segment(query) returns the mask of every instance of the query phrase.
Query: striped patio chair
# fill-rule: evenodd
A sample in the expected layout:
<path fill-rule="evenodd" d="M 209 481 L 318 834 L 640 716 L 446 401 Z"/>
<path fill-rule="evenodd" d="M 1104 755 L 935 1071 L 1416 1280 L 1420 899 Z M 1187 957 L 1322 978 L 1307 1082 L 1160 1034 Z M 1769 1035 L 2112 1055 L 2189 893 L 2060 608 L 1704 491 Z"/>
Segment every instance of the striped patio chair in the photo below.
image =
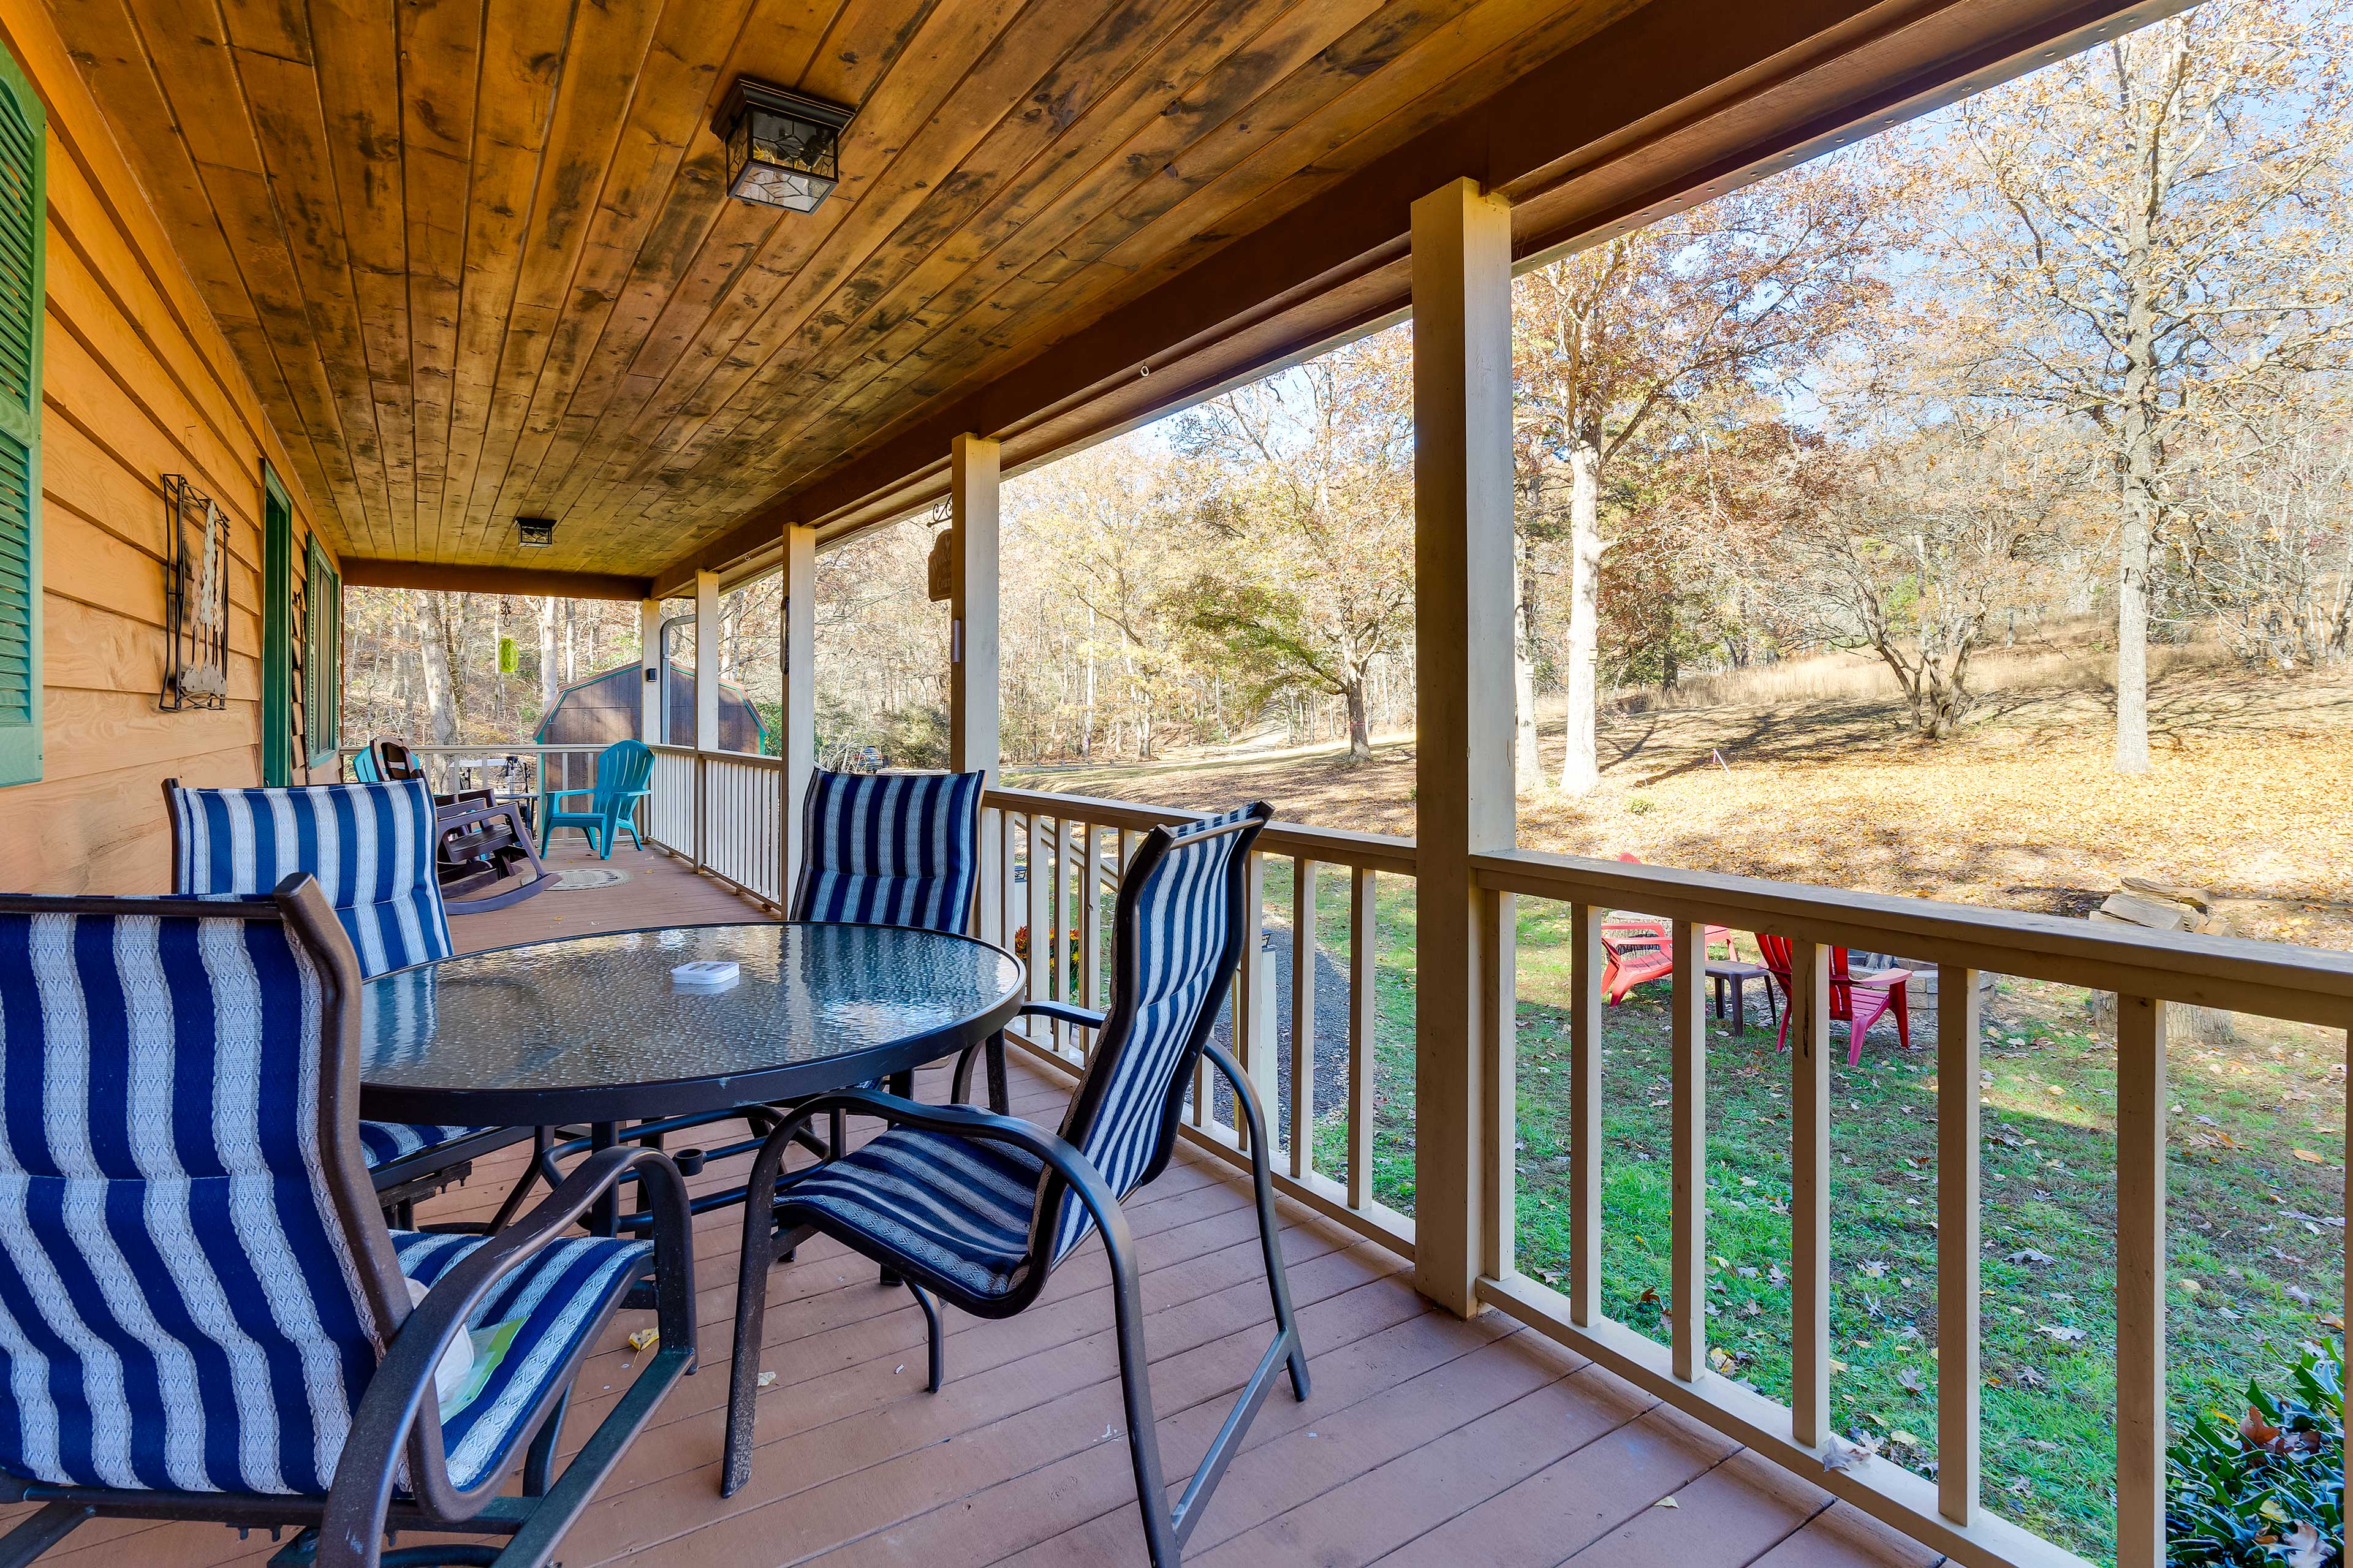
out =
<path fill-rule="evenodd" d="M 860 774 L 816 770 L 804 798 L 804 861 L 788 918 L 798 921 L 904 926 L 955 933 L 969 932 L 978 887 L 980 824 L 987 774 L 980 773 Z M 987 1046 L 991 1109 L 1008 1110 L 1002 1037 Z"/>
<path fill-rule="evenodd" d="M 767 1137 L 753 1168 L 744 1235 L 722 1492 L 732 1495 L 748 1481 L 768 1269 L 777 1257 L 811 1233 L 825 1233 L 904 1279 L 931 1324 L 930 1388 L 944 1381 L 942 1329 L 934 1295 L 982 1318 L 1009 1318 L 1037 1300 L 1054 1268 L 1099 1231 L 1110 1258 L 1127 1430 L 1150 1560 L 1155 1568 L 1176 1568 L 1184 1542 L 1276 1375 L 1287 1367 L 1295 1396 L 1307 1398 L 1310 1380 L 1279 1251 L 1264 1114 L 1240 1068 L 1209 1037 L 1244 947 L 1248 853 L 1271 812 L 1262 803 L 1194 825 L 1152 830 L 1133 858 L 1116 902 L 1113 1004 L 1107 1015 L 1059 1003 L 1031 1003 L 1028 1010 L 1100 1029 L 1095 1053 L 1055 1134 L 1026 1121 L 963 1106 L 934 1107 L 862 1089 L 814 1098 Z M 1173 1510 L 1166 1506 L 1147 1370 L 1134 1247 L 1120 1204 L 1167 1167 L 1196 1061 L 1205 1054 L 1229 1081 L 1249 1133 L 1257 1212 L 1277 1334 Z M 860 1148 L 778 1184 L 797 1123 L 837 1110 L 882 1119 L 890 1127 Z"/>
<path fill-rule="evenodd" d="M 168 778 L 164 787 L 173 829 L 175 893 L 202 898 L 267 896 L 283 877 L 301 870 L 314 876 L 353 944 L 364 979 L 449 956 L 452 948 L 434 866 L 435 806 L 425 784 L 416 781 L 274 788 L 185 789 Z M 529 1130 L 366 1122 L 360 1129 L 364 1157 L 387 1204 L 405 1213 L 408 1203 L 452 1179 L 475 1157 L 531 1136 Z"/>
<path fill-rule="evenodd" d="M 969 930 L 978 881 L 979 830 L 986 776 L 983 773 L 856 774 L 817 770 L 812 776 L 804 803 L 804 862 L 790 910 L 792 920 L 898 926 L 961 933 Z"/>
<path fill-rule="evenodd" d="M 475 1545 L 405 1549 L 395 1560 L 537 1568 L 693 1357 L 691 1222 L 682 1181 L 665 1157 L 647 1150 L 607 1151 L 519 1226 L 489 1237 L 388 1230 L 360 1153 L 357 960 L 316 879 L 291 874 L 265 899 L 0 898 L 0 1505 L 36 1505 L 0 1542 L 0 1564 L 27 1564 L 90 1518 L 171 1519 L 304 1532 L 275 1561 L 376 1568 L 387 1530 L 513 1538 L 496 1558 Z M 572 1466 L 553 1471 L 571 1380 L 625 1298 L 651 1271 L 663 1342 Z M 654 1243 L 573 1235 L 577 1218 L 624 1176 L 645 1182 L 664 1218 Z M 521 1496 L 497 1495 L 520 1462 Z"/>

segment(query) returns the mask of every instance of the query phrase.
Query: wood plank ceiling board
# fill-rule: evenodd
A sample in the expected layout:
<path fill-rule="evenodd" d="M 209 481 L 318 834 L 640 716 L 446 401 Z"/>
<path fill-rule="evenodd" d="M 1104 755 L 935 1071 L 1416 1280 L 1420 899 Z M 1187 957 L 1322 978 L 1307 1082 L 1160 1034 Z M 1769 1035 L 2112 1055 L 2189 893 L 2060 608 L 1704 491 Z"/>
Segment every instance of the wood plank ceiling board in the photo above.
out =
<path fill-rule="evenodd" d="M 867 314 L 914 257 L 937 248 L 964 228 L 1006 172 L 1020 168 L 1083 110 L 1089 87 L 1107 88 L 1156 35 L 1184 20 L 1187 5 L 1140 0 L 1092 14 L 1081 6 L 1056 12 L 1060 26 L 1005 36 L 980 56 L 966 78 L 883 176 L 889 196 L 860 204 L 857 221 L 835 230 L 826 251 L 802 268 L 728 357 L 650 444 L 638 472 L 659 463 L 656 489 L 670 488 L 703 449 L 695 439 L 725 407 L 747 411 L 757 405 L 738 396 L 756 376 L 766 390 L 787 384 L 807 398 L 832 378 L 815 368 L 797 377 L 776 370 L 779 363 L 807 364 L 808 349 L 834 339 L 850 321 Z M 1055 50 L 1067 50 L 1044 78 L 1035 77 L 1037 62 Z M 776 345 L 765 363 L 754 358 L 773 341 Z M 1031 82 L 1025 99 L 1013 83 Z M 695 505 L 699 491 L 681 498 Z"/>
<path fill-rule="evenodd" d="M 1013 368 L 1234 239 L 1240 219 L 1269 220 L 1618 16 L 1637 0 L 51 0 L 58 25 L 313 492 L 331 541 L 358 559 L 631 576 L 659 570 L 964 390 Z M 739 74 L 853 105 L 839 188 L 813 215 L 729 200 L 712 109 Z M 556 517 L 554 548 L 520 552 L 513 517 Z"/>

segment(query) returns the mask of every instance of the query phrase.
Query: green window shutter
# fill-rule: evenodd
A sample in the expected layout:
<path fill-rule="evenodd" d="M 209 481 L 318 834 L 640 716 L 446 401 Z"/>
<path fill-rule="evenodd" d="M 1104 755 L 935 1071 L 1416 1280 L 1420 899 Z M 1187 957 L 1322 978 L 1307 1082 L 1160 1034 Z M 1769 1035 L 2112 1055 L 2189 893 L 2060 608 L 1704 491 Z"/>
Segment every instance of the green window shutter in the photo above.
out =
<path fill-rule="evenodd" d="M 332 570 L 325 552 L 314 535 L 310 542 L 305 592 L 302 708 L 304 745 L 308 766 L 318 767 L 332 763 L 339 742 L 341 614 L 339 576 Z"/>
<path fill-rule="evenodd" d="M 44 108 L 6 52 L 0 49 L 0 785 L 38 779 L 42 770 L 41 604 L 39 514 L 39 433 L 46 214 Z"/>

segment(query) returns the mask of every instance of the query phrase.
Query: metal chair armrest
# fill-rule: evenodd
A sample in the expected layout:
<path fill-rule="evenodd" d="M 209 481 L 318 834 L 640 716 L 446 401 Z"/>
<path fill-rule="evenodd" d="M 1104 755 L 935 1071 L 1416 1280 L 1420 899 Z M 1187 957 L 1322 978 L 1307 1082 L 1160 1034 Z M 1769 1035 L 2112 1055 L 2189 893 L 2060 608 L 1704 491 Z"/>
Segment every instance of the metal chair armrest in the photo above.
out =
<path fill-rule="evenodd" d="M 1039 1016 L 1082 1026 L 1099 1028 L 1106 1022 L 1106 1015 L 1103 1012 L 1063 1002 L 1041 999 L 1025 1002 L 1019 1010 L 1022 1016 Z"/>
<path fill-rule="evenodd" d="M 322 1568 L 349 1568 L 372 1560 L 368 1552 L 382 1540 L 403 1444 L 409 1446 L 410 1487 L 427 1513 L 454 1521 L 472 1517 L 495 1495 L 501 1477 L 488 1477 L 470 1493 L 450 1487 L 441 1446 L 438 1408 L 427 1404 L 441 1356 L 495 1284 L 563 1237 L 597 1200 L 632 1174 L 645 1184 L 655 1219 L 657 1319 L 665 1344 L 691 1347 L 695 1343 L 691 1220 L 684 1181 L 669 1156 L 656 1150 L 625 1146 L 596 1152 L 532 1213 L 472 1252 L 440 1279 L 402 1323 L 358 1404 L 327 1500 L 317 1561 Z"/>

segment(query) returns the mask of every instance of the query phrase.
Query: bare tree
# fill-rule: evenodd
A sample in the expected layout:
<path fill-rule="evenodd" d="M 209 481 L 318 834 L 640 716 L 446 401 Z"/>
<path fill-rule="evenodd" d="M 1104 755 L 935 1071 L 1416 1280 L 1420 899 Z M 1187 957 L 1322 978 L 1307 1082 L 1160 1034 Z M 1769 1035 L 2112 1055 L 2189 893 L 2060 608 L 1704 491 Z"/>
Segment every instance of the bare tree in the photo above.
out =
<path fill-rule="evenodd" d="M 1869 650 L 1887 666 L 1908 700 L 1914 731 L 1926 740 L 1950 736 L 1977 702 L 1968 680 L 1973 658 L 2017 615 L 2036 616 L 2046 605 L 2044 564 L 2075 476 L 2074 452 L 2016 419 L 1976 428 L 1947 419 L 1810 460 L 1833 473 L 1825 504 L 1784 521 L 1765 553 L 1771 604 L 1799 641 Z"/>
<path fill-rule="evenodd" d="M 2244 399 L 2268 396 L 2280 377 L 2335 362 L 2345 328 L 2345 163 L 2353 120 L 2342 68 L 2349 42 L 2344 9 L 2266 0 L 2213 0 L 1968 100 L 1919 142 L 1915 163 L 1945 201 L 1926 247 L 1936 274 L 1969 290 L 1956 309 L 1976 339 L 1968 380 L 1979 396 L 2052 410 L 2090 424 L 2116 485 L 2116 768 L 2132 773 L 2148 768 L 2147 654 L 2154 562 L 2184 508 L 2179 467 L 2200 426 Z"/>
<path fill-rule="evenodd" d="M 1604 486 L 1612 462 L 1651 422 L 1674 417 L 1681 403 L 1729 383 L 1772 385 L 1817 360 L 1884 289 L 1876 278 L 1874 210 L 1884 197 L 1860 152 L 1809 164 L 1532 271 L 1514 287 L 1515 433 L 1525 525 L 1567 534 L 1570 583 L 1565 655 L 1567 723 L 1559 786 L 1571 795 L 1589 794 L 1599 783 L 1595 731 L 1602 582 Z M 1533 713 L 1522 714 L 1521 757 L 1534 755 Z"/>

